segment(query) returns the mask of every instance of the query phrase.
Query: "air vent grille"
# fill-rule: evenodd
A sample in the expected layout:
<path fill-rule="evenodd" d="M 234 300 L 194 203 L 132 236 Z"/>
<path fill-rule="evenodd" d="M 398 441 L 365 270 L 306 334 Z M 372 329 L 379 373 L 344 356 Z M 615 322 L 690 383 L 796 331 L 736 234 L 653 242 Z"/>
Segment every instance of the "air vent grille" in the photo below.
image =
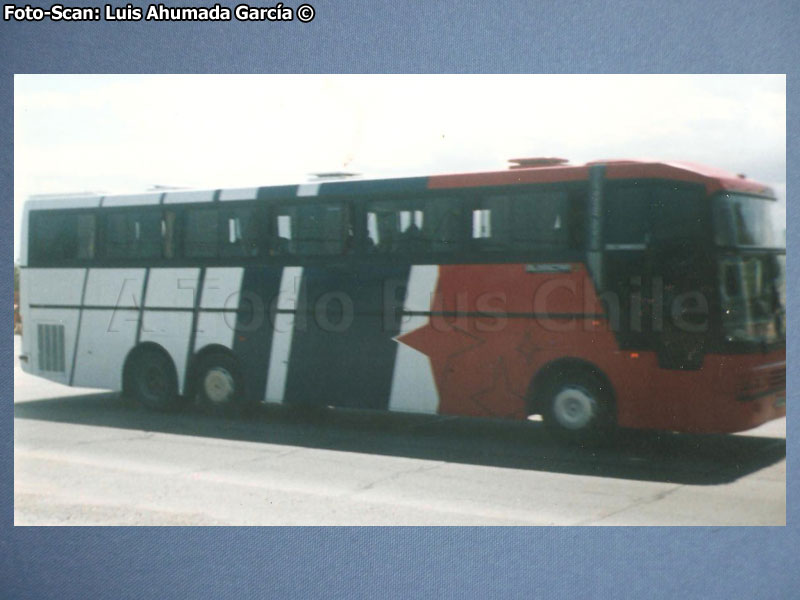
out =
<path fill-rule="evenodd" d="M 64 326 L 55 324 L 38 324 L 37 330 L 38 338 L 38 366 L 40 371 L 45 372 L 65 372 L 64 335 Z"/>

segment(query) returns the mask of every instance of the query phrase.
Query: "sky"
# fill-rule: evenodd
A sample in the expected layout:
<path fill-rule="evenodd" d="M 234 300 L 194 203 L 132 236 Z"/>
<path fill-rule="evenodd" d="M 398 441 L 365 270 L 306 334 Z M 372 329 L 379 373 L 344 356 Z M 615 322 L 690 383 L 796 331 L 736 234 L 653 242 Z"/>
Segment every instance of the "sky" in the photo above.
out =
<path fill-rule="evenodd" d="M 24 200 L 32 194 L 93 191 L 108 193 L 143 191 L 159 185 L 201 188 L 243 187 L 308 181 L 311 173 L 342 170 L 378 177 L 505 169 L 509 157 L 560 156 L 578 164 L 591 160 L 615 158 L 646 158 L 695 162 L 742 173 L 774 188 L 785 208 L 786 84 L 784 75 L 155 75 L 16 75 L 14 82 L 14 206 L 15 256 L 19 256 L 19 228 Z"/>

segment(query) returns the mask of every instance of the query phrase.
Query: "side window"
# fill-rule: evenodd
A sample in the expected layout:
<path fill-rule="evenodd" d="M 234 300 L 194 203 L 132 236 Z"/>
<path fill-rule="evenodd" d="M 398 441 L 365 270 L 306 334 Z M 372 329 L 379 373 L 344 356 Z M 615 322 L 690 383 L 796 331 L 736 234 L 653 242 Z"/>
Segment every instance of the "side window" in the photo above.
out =
<path fill-rule="evenodd" d="M 273 230 L 277 234 L 270 242 L 270 253 L 274 255 L 294 254 L 304 256 L 346 254 L 352 247 L 352 224 L 347 206 L 342 203 L 328 203 L 324 204 L 302 204 L 277 207 L 273 217 Z"/>
<path fill-rule="evenodd" d="M 292 222 L 293 214 L 284 213 L 276 215 L 276 236 L 271 240 L 270 249 L 271 254 L 278 255 L 289 254 L 293 254 L 292 233 Z"/>
<path fill-rule="evenodd" d="M 634 183 L 621 185 L 612 184 L 607 187 L 605 192 L 603 217 L 605 244 L 646 244 L 650 230 L 649 208 L 651 192 L 650 187 Z"/>
<path fill-rule="evenodd" d="M 223 209 L 220 214 L 221 220 L 219 233 L 221 237 L 220 252 L 222 257 L 253 257 L 263 255 L 267 239 L 266 212 L 263 208 L 251 206 L 228 209 Z"/>
<path fill-rule="evenodd" d="M 410 253 L 426 251 L 431 246 L 428 240 L 423 234 L 423 229 L 425 224 L 423 203 L 392 200 L 371 202 L 367 208 L 367 241 L 368 251 L 380 253 Z"/>
<path fill-rule="evenodd" d="M 217 245 L 219 238 L 219 217 L 217 208 L 193 208 L 185 211 L 185 222 L 183 236 L 183 256 L 190 258 L 209 258 L 217 256 Z"/>
<path fill-rule="evenodd" d="M 704 191 L 697 187 L 664 183 L 646 184 L 611 184 L 605 192 L 604 224 L 606 244 L 647 244 L 651 238 L 660 239 L 672 239 L 699 238 L 705 235 L 704 198 Z"/>
<path fill-rule="evenodd" d="M 96 233 L 96 219 L 95 215 L 83 214 L 85 215 L 77 215 L 76 219 L 77 223 L 77 259 L 93 259 L 95 255 Z"/>
<path fill-rule="evenodd" d="M 176 254 L 177 243 L 176 239 L 177 235 L 176 229 L 177 213 L 171 210 L 163 212 L 162 224 L 163 246 L 163 257 L 169 259 L 174 258 Z"/>
<path fill-rule="evenodd" d="M 155 210 L 134 211 L 130 210 L 122 210 L 106 214 L 105 219 L 105 253 L 108 258 L 159 258 L 164 255 L 165 225 L 161 211 Z"/>
<path fill-rule="evenodd" d="M 161 257 L 163 253 L 163 231 L 162 216 L 160 212 L 153 211 L 142 213 L 136 222 L 137 228 L 138 244 L 136 250 L 136 256 L 146 258 L 157 257 Z"/>
<path fill-rule="evenodd" d="M 425 200 L 425 221 L 423 225 L 423 234 L 429 240 L 431 245 L 430 249 L 434 252 L 452 252 L 460 250 L 468 232 L 468 225 L 465 221 L 465 210 L 462 199 L 457 198 L 431 198 Z"/>
<path fill-rule="evenodd" d="M 96 234 L 96 216 L 89 214 L 54 212 L 42 212 L 33 214 L 30 240 L 31 246 L 31 256 L 34 261 L 41 264 L 64 262 L 62 261 L 91 259 L 95 257 Z"/>
<path fill-rule="evenodd" d="M 472 212 L 472 237 L 477 248 L 486 251 L 525 251 L 545 247 L 567 247 L 575 245 L 580 232 L 581 217 L 577 209 L 577 198 L 573 201 L 567 191 L 543 191 L 508 194 L 500 194 L 480 198 Z"/>
<path fill-rule="evenodd" d="M 460 200 L 451 198 L 402 198 L 404 199 L 374 201 L 367 205 L 367 241 L 369 251 L 380 253 L 410 254 L 428 252 L 452 252 L 461 248 L 464 240 L 469 234 L 469 226 L 465 219 L 466 213 Z"/>
<path fill-rule="evenodd" d="M 654 188 L 652 196 L 651 216 L 653 237 L 657 239 L 669 239 L 688 238 L 697 239 L 704 236 L 708 230 L 704 225 L 705 190 L 696 188 L 684 186 L 671 186 L 665 185 Z"/>
<path fill-rule="evenodd" d="M 136 229 L 135 222 L 129 213 L 106 214 L 105 221 L 105 253 L 108 258 L 123 258 L 127 256 L 135 244 L 136 236 Z"/>
<path fill-rule="evenodd" d="M 130 259 L 143 258 L 171 258 L 174 254 L 174 227 L 175 215 L 170 211 L 165 212 L 152 210 L 121 210 L 107 213 L 104 217 L 105 227 L 105 257 L 110 258 Z"/>

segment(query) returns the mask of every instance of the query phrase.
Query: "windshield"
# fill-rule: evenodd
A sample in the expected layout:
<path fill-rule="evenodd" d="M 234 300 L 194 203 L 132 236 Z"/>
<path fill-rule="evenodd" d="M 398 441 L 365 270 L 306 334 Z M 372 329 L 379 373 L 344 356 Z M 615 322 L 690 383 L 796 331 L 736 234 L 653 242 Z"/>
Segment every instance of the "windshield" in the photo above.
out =
<path fill-rule="evenodd" d="M 727 193 L 714 197 L 714 219 L 715 241 L 718 246 L 785 248 L 785 218 L 780 205 L 775 200 L 739 194 Z"/>
<path fill-rule="evenodd" d="M 732 342 L 755 342 L 772 343 L 785 339 L 785 305 L 786 297 L 785 276 L 786 254 L 761 254 L 755 255 L 725 256 L 721 258 L 719 270 L 722 305 L 722 324 L 725 340 Z"/>

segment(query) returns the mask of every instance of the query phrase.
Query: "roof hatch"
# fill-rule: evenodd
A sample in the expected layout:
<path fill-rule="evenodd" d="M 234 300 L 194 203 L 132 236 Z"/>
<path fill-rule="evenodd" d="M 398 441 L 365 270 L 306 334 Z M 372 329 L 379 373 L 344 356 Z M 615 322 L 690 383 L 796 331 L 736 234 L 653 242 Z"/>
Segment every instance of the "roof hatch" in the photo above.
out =
<path fill-rule="evenodd" d="M 553 157 L 533 157 L 529 158 L 517 158 L 509 159 L 510 169 L 520 169 L 546 167 L 562 165 L 568 163 L 568 159 Z"/>

